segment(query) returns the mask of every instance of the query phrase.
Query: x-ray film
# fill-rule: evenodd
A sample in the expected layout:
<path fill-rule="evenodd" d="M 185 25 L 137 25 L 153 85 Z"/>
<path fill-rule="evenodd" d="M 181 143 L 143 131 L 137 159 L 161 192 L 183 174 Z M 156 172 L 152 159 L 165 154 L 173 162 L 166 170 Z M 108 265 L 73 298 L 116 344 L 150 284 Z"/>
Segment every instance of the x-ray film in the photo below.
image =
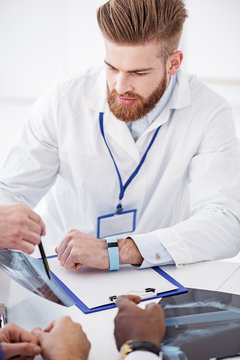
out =
<path fill-rule="evenodd" d="M 51 279 L 47 277 L 44 266 L 41 260 L 17 251 L 4 249 L 0 249 L 0 268 L 9 276 L 14 280 L 27 289 L 36 294 L 49 300 L 61 305 L 70 306 L 75 304 L 72 300 L 64 291 L 59 285 L 52 274 Z"/>

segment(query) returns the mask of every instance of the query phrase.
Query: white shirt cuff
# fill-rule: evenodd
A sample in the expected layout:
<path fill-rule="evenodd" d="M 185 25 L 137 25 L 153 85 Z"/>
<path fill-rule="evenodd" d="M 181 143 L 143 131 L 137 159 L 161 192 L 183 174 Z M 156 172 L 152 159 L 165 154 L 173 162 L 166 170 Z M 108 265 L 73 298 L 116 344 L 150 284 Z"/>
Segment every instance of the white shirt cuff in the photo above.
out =
<path fill-rule="evenodd" d="M 148 267 L 166 265 L 175 264 L 174 260 L 165 247 L 155 235 L 151 234 L 147 233 L 149 234 L 140 234 L 131 236 L 131 237 L 135 243 L 144 259 L 139 269 Z"/>
<path fill-rule="evenodd" d="M 138 350 L 134 351 L 128 355 L 127 354 L 126 360 L 157 360 L 162 360 L 162 353 L 159 354 L 159 356 L 148 351 L 145 351 Z"/>

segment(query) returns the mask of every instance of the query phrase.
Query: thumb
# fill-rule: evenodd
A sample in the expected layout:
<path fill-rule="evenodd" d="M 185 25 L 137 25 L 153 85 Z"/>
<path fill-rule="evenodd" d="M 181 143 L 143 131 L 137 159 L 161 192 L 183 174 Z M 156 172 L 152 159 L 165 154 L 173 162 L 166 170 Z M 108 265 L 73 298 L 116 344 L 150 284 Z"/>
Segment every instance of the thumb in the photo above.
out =
<path fill-rule="evenodd" d="M 32 356 L 32 357 L 41 353 L 41 348 L 38 346 L 37 345 L 25 342 L 26 343 L 22 342 L 23 343 L 1 343 L 4 356 L 4 359 L 8 359 L 18 355 Z"/>
<path fill-rule="evenodd" d="M 116 302 L 116 306 L 121 309 L 125 307 L 134 306 L 139 303 L 140 303 L 141 299 L 139 296 L 135 295 L 120 295 L 122 296 L 118 296 Z"/>

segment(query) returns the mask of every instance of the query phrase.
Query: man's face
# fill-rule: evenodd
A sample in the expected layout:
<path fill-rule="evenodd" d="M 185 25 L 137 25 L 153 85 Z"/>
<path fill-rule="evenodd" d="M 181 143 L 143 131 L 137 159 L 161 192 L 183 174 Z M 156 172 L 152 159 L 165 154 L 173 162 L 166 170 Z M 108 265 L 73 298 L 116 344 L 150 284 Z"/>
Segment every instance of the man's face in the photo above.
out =
<path fill-rule="evenodd" d="M 149 42 L 143 45 L 133 46 L 123 46 L 117 45 L 105 39 L 106 55 L 105 61 L 107 68 L 107 80 L 108 104 L 111 112 L 119 119 L 126 122 L 134 121 L 144 116 L 153 109 L 162 96 L 167 86 L 170 77 L 167 72 L 167 66 L 161 60 L 159 56 L 160 50 L 159 45 L 155 42 Z"/>

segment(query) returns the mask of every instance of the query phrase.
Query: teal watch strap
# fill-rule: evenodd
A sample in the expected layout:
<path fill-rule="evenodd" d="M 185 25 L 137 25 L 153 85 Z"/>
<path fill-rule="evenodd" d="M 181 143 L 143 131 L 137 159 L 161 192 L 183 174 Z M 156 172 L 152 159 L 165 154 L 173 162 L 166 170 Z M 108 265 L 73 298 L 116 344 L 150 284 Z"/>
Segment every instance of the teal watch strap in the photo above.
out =
<path fill-rule="evenodd" d="M 109 258 L 109 270 L 111 271 L 115 270 L 119 270 L 119 252 L 117 238 L 116 236 L 114 236 L 106 238 L 108 250 Z"/>

